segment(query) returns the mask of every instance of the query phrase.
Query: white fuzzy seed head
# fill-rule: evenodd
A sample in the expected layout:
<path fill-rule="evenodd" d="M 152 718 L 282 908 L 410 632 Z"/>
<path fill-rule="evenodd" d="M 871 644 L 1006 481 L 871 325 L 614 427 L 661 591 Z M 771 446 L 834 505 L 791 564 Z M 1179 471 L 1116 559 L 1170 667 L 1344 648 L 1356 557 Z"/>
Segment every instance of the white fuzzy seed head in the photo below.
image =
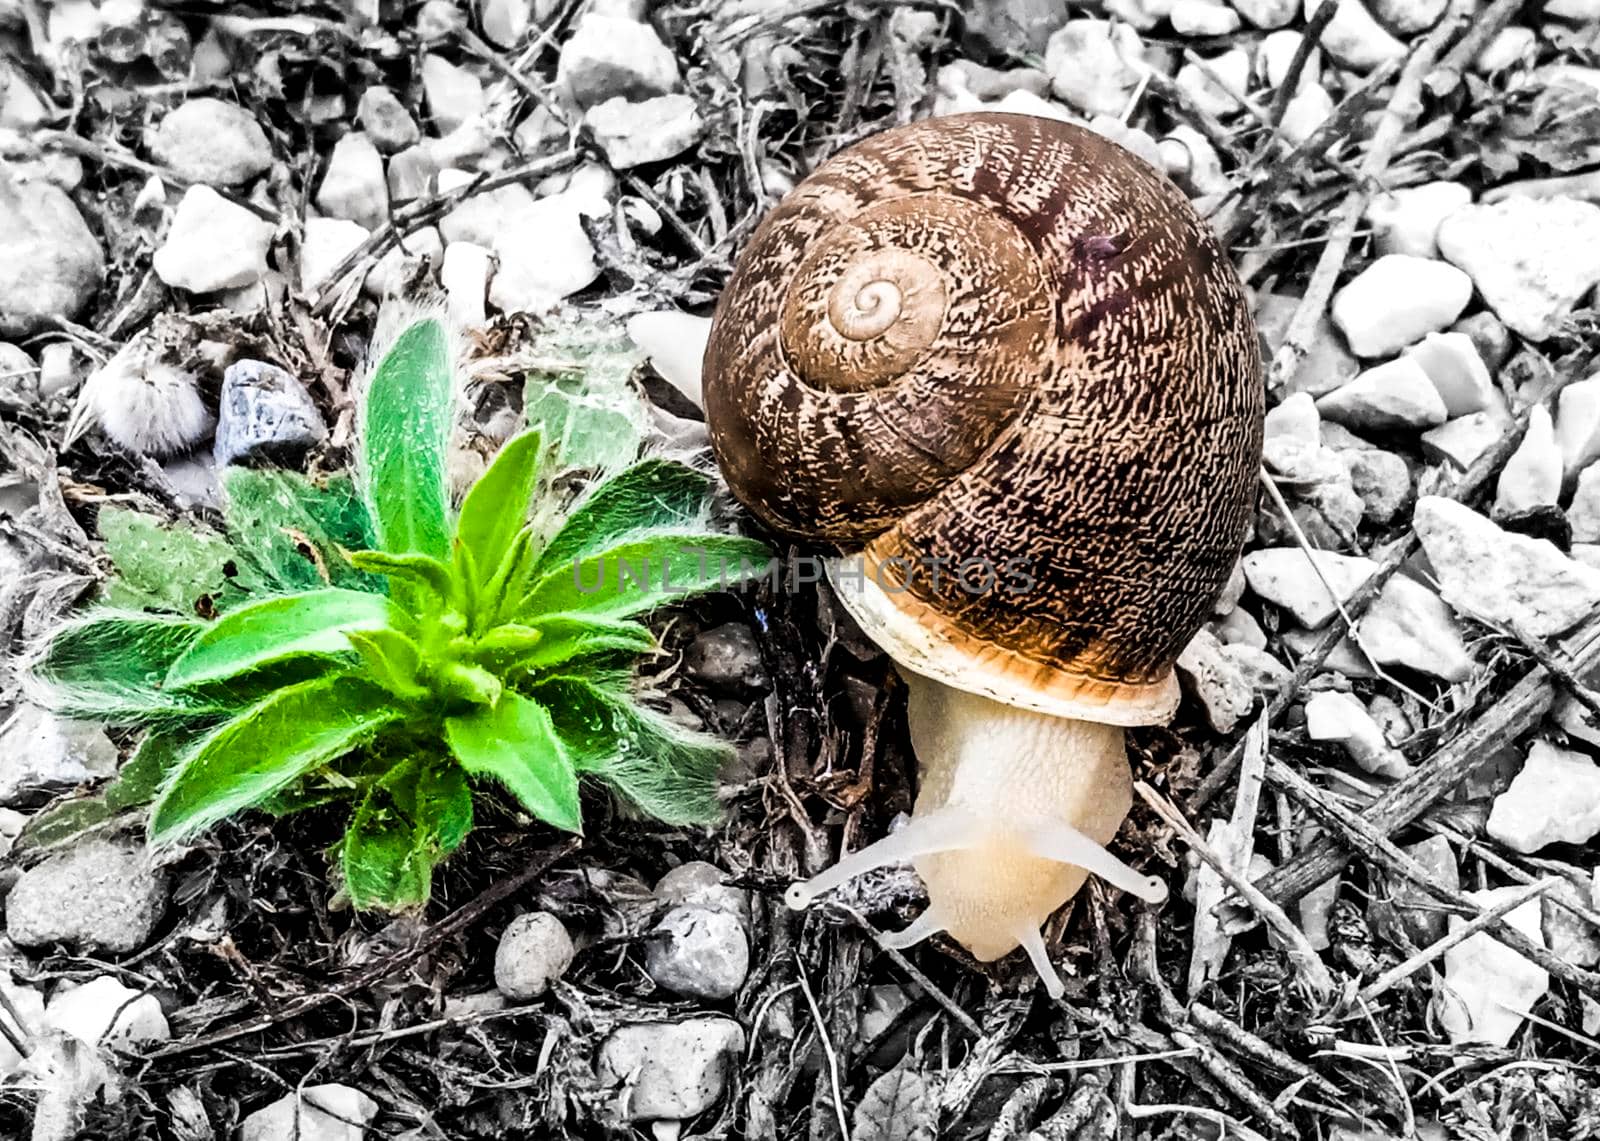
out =
<path fill-rule="evenodd" d="M 86 380 L 68 434 L 73 439 L 91 421 L 98 424 L 108 437 L 123 447 L 143 455 L 166 457 L 186 452 L 207 437 L 215 421 L 199 395 L 198 376 L 187 368 L 159 361 L 137 341 L 124 348 Z"/>

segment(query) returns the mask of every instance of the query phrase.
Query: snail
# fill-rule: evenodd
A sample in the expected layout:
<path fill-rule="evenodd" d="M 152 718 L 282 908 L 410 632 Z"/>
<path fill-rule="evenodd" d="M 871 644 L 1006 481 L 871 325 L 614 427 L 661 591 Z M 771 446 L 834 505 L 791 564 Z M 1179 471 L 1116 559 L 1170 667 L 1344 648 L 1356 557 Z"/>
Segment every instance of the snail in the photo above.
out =
<path fill-rule="evenodd" d="M 1026 114 L 973 113 L 915 123 L 876 134 L 823 162 L 766 216 L 741 254 L 715 310 L 703 363 L 704 404 L 714 453 L 735 497 L 777 532 L 834 545 L 827 572 L 846 608 L 904 676 L 919 789 L 910 823 L 788 891 L 796 908 L 867 870 L 909 859 L 928 887 L 928 910 L 885 942 L 902 948 L 942 931 L 986 962 L 1023 947 L 1051 994 L 1062 992 L 1040 930 L 1091 873 L 1151 903 L 1166 898 L 1164 881 L 1135 872 L 1105 848 L 1132 807 L 1124 727 L 1168 721 L 1180 697 L 1172 667 L 1221 591 L 1245 539 L 1261 450 L 1264 397 L 1258 343 L 1243 287 L 1212 233 L 1166 177 L 1096 133 Z"/>

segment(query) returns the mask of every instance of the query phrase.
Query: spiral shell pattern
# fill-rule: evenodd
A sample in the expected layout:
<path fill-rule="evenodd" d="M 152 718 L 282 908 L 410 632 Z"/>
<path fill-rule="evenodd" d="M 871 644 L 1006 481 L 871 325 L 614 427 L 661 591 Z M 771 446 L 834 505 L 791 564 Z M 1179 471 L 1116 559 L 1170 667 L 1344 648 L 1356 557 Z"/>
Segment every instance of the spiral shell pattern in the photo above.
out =
<path fill-rule="evenodd" d="M 1002 671 L 1030 685 L 1113 704 L 1170 683 L 1171 667 L 1222 588 L 1244 538 L 1260 455 L 1263 396 L 1258 341 L 1241 284 L 1210 231 L 1168 179 L 1108 141 L 1079 127 L 1028 116 L 977 113 L 928 121 L 878 134 L 825 162 L 766 217 L 741 255 L 718 307 L 705 359 L 705 403 L 715 451 L 734 493 L 775 529 L 864 551 L 870 571 L 893 579 L 892 605 L 960 650 L 979 670 Z M 1002 588 L 928 570 L 973 566 L 1027 569 Z"/>

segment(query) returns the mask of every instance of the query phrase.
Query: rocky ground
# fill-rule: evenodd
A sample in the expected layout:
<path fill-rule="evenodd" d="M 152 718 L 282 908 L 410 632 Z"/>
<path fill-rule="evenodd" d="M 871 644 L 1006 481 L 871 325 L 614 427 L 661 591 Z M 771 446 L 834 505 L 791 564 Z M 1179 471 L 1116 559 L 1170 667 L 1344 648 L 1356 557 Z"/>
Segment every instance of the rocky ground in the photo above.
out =
<path fill-rule="evenodd" d="M 0 703 L 0 822 L 6 938 L 0 950 L 0 1136 L 252 1140 L 602 1135 L 895 1139 L 1250 1136 L 1520 1138 L 1599 1136 L 1600 748 L 1600 399 L 1595 310 L 1600 253 L 1600 9 L 1592 0 L 1231 0 L 884 2 L 513 0 L 160 6 L 137 0 L 0 0 Z M 1136 776 L 1152 790 L 1123 830 L 1120 850 L 1180 889 L 1158 915 L 1095 887 L 1050 927 L 1069 993 L 1052 1003 L 1019 955 L 982 969 L 948 941 L 894 953 L 873 942 L 922 906 L 910 871 L 882 875 L 801 917 L 780 905 L 791 879 L 880 834 L 910 805 L 914 776 L 894 673 L 823 592 L 715 598 L 659 619 L 673 715 L 739 742 L 724 826 L 708 834 L 610 819 L 577 849 L 505 812 L 446 864 L 426 915 L 386 921 L 343 909 L 329 877 L 330 817 L 244 818 L 152 863 L 133 823 L 60 847 L 24 830 L 37 811 L 105 780 L 132 742 L 25 703 L 18 657 L 103 577 L 101 510 L 114 504 L 202 522 L 215 516 L 217 467 L 269 458 L 333 471 L 349 460 L 351 383 L 385 293 L 444 290 L 453 318 L 476 331 L 467 470 L 509 433 L 549 321 L 628 325 L 640 347 L 617 350 L 651 403 L 649 430 L 674 449 L 703 448 L 691 346 L 735 255 L 761 213 L 823 156 L 885 125 L 982 106 L 1085 121 L 1171 174 L 1226 240 L 1255 298 L 1269 361 L 1266 469 L 1254 537 L 1228 592 L 1179 665 L 1188 697 L 1174 726 L 1132 734 Z"/>

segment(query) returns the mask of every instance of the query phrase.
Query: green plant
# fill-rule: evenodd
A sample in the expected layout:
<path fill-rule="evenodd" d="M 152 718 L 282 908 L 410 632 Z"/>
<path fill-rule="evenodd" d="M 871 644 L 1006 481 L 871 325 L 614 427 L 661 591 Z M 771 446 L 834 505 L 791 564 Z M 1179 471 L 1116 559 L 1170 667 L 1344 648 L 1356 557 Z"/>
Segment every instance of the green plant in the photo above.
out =
<path fill-rule="evenodd" d="M 64 713 L 148 729 L 117 779 L 95 800 L 71 802 L 40 818 L 31 839 L 49 843 L 129 808 L 150 804 L 149 839 L 156 845 L 182 840 L 247 807 L 286 812 L 318 803 L 345 801 L 354 809 L 337 854 L 348 896 L 359 907 L 401 908 L 426 901 L 434 867 L 461 843 L 472 826 L 474 785 L 501 785 L 529 813 L 563 830 L 580 831 L 579 777 L 593 775 L 642 812 L 675 825 L 715 818 L 715 775 L 728 746 L 676 726 L 633 699 L 633 662 L 655 644 L 639 617 L 660 605 L 759 571 L 769 554 L 754 540 L 706 532 L 709 480 L 687 466 L 661 459 L 641 460 L 600 481 L 573 507 L 564 509 L 537 430 L 510 439 L 454 511 L 447 491 L 447 446 L 455 414 L 454 380 L 445 331 L 426 317 L 407 326 L 383 356 L 360 400 L 360 479 L 319 484 L 287 473 L 231 469 L 226 475 L 227 538 L 104 511 L 101 523 L 120 573 L 102 605 L 55 631 L 33 667 L 46 701 Z"/>

